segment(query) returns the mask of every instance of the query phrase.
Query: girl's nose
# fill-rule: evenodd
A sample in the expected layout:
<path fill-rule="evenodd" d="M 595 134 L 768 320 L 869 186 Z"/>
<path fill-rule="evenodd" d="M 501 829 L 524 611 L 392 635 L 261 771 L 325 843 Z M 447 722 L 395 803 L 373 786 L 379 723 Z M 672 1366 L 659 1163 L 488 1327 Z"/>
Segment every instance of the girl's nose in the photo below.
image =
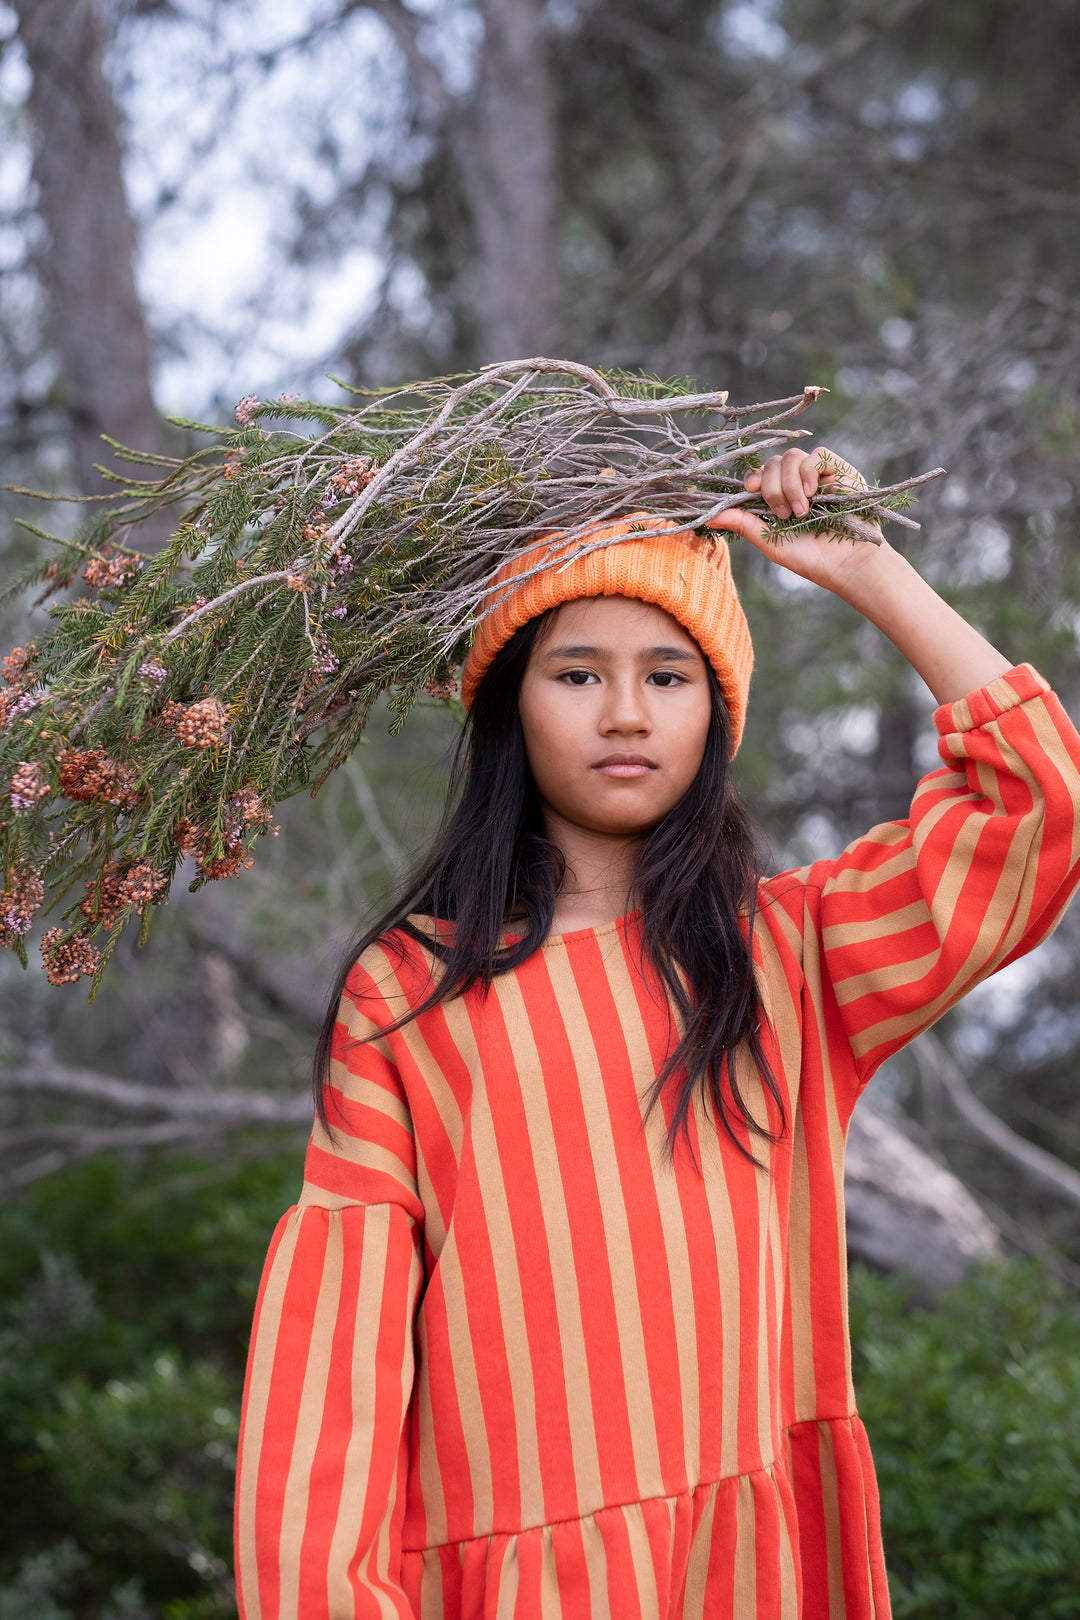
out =
<path fill-rule="evenodd" d="M 637 682 L 631 679 L 610 682 L 608 689 L 608 698 L 601 721 L 601 729 L 606 733 L 646 732 L 650 729 L 648 711 Z"/>

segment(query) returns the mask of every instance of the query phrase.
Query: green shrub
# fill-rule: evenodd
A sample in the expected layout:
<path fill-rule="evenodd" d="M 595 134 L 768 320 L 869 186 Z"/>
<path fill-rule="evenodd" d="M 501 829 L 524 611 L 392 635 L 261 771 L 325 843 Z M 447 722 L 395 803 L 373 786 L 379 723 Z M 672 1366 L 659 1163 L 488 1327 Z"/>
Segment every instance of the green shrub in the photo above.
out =
<path fill-rule="evenodd" d="M 877 1464 L 890 1581 L 897 1620 L 1063 1620 L 1080 1615 L 1080 1314 L 1038 1266 L 1027 1264 L 976 1274 L 932 1310 L 913 1309 L 899 1286 L 856 1271 L 852 1277 L 852 1321 L 856 1390 Z"/>
<path fill-rule="evenodd" d="M 300 1189 L 300 1157 L 294 1152 L 246 1168 L 162 1159 L 139 1167 L 103 1160 L 56 1177 L 16 1204 L 0 1207 L 0 1280 L 7 1303 L 0 1318 L 0 1620 L 226 1620 L 235 1613 L 231 1568 L 231 1508 L 244 1358 L 261 1261 L 275 1220 Z"/>

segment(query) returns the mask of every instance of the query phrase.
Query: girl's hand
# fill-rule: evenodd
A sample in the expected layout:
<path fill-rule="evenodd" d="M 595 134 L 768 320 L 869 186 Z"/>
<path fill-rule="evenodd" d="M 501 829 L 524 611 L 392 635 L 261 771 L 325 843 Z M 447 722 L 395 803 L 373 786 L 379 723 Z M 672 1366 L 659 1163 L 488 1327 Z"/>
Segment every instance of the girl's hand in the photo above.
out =
<path fill-rule="evenodd" d="M 803 533 L 788 539 L 745 510 L 733 508 L 710 521 L 709 526 L 741 535 L 778 564 L 833 591 L 877 626 L 911 662 L 939 703 L 952 702 L 1008 671 L 1011 663 L 937 595 L 901 554 L 887 545 Z M 860 474 L 833 452 L 822 446 L 808 453 L 794 447 L 747 474 L 745 485 L 750 492 L 759 492 L 777 518 L 806 515 L 810 497 L 821 487 L 866 488 Z"/>
<path fill-rule="evenodd" d="M 739 534 L 780 566 L 832 590 L 839 590 L 852 571 L 859 572 L 866 560 L 863 554 L 880 549 L 867 542 L 855 541 L 845 535 L 802 533 L 789 536 L 775 533 L 766 523 L 743 509 L 734 508 L 710 520 L 708 526 Z M 821 488 L 866 489 L 866 481 L 858 471 L 827 447 L 821 446 L 808 452 L 794 447 L 767 460 L 761 469 L 752 469 L 743 480 L 747 491 L 760 494 L 777 518 L 800 517 L 808 514 L 810 498 Z"/>

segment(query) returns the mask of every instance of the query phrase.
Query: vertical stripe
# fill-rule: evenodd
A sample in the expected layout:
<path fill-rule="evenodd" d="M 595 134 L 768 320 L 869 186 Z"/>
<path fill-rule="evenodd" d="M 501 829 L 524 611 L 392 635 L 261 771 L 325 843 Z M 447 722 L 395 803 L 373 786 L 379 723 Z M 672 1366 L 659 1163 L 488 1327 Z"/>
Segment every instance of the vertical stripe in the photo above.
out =
<path fill-rule="evenodd" d="M 686 1557 L 680 1604 L 677 1611 L 684 1620 L 706 1620 L 706 1598 L 710 1597 L 708 1620 L 723 1615 L 715 1594 L 709 1593 L 709 1577 L 710 1563 L 713 1553 L 714 1523 L 719 1487 L 714 1486 L 695 1492 L 695 1521 Z"/>
<path fill-rule="evenodd" d="M 280 1600 L 282 1620 L 300 1615 L 300 1554 L 307 1518 L 309 1481 L 319 1439 L 330 1367 L 334 1325 L 341 1302 L 343 1248 L 340 1217 L 326 1216 L 326 1247 L 310 1346 L 303 1377 L 294 1445 L 284 1492 L 280 1552 L 281 1586 Z"/>
<path fill-rule="evenodd" d="M 757 1550 L 757 1532 L 753 1476 L 745 1475 L 738 1479 L 735 1505 L 736 1535 L 734 1555 L 734 1591 L 733 1614 L 736 1620 L 751 1616 L 758 1617 Z M 765 1615 L 761 1615 L 760 1620 L 772 1620 Z"/>
<path fill-rule="evenodd" d="M 241 1585 L 242 1620 L 262 1620 L 262 1607 L 257 1553 L 261 1522 L 257 1513 L 257 1483 L 265 1434 L 276 1339 L 281 1307 L 296 1238 L 296 1213 L 294 1208 L 281 1217 L 272 1239 L 260 1283 L 252 1331 L 252 1346 L 246 1370 L 238 1461 L 238 1479 L 235 1501 L 237 1570 Z"/>
<path fill-rule="evenodd" d="M 835 1616 L 839 1620 L 858 1620 L 858 1615 L 850 1616 L 845 1602 L 844 1563 L 841 1536 L 840 1494 L 832 1440 L 832 1425 L 822 1423 L 817 1425 L 822 1512 L 825 1525 L 825 1542 L 830 1620 Z"/>
<path fill-rule="evenodd" d="M 574 1148 L 575 1164 L 561 1162 L 552 1115 L 552 1101 L 543 1085 L 527 1083 L 542 1070 L 537 1046 L 543 1023 L 531 1016 L 527 990 L 527 974 L 499 979 L 495 987 L 512 1040 L 518 1074 L 522 1075 L 521 1101 L 530 1148 L 544 1193 L 540 1208 L 551 1263 L 556 1342 L 561 1352 L 561 1380 L 565 1393 L 570 1451 L 568 1460 L 573 1472 L 572 1496 L 568 1491 L 569 1478 L 556 1487 L 551 1503 L 558 1518 L 585 1513 L 600 1505 L 603 1498 L 592 1413 L 590 1369 L 584 1331 L 575 1246 L 568 1206 L 568 1184 L 579 1183 L 587 1191 L 596 1189 L 585 1142 L 579 1139 Z"/>

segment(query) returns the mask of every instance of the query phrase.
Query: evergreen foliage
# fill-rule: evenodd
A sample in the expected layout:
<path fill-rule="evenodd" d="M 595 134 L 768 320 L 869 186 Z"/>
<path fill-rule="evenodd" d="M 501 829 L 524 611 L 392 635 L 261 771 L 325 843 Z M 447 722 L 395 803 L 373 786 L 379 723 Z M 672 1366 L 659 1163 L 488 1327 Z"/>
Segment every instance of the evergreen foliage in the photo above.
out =
<path fill-rule="evenodd" d="M 83 883 L 83 892 L 41 942 L 50 982 L 97 981 L 125 924 L 161 903 L 184 856 L 198 862 L 194 885 L 234 875 L 251 863 L 250 843 L 271 829 L 274 804 L 305 787 L 316 790 L 357 745 L 375 700 L 386 691 L 398 725 L 423 692 L 447 699 L 494 572 L 521 545 L 547 535 L 534 570 L 550 567 L 567 537 L 588 551 L 590 525 L 632 512 L 695 527 L 730 506 L 743 505 L 776 523 L 762 500 L 744 491 L 740 476 L 759 454 L 802 435 L 789 424 L 821 391 L 739 408 L 683 382 L 598 372 L 571 362 L 527 359 L 464 376 L 365 394 L 343 407 L 243 399 L 232 430 L 184 423 L 215 438 L 182 462 L 121 452 L 165 474 L 130 485 L 52 559 L 20 575 L 8 592 L 44 584 L 46 597 L 64 592 L 79 574 L 90 592 L 54 602 L 52 634 L 7 655 L 0 704 L 0 781 L 9 781 L 1 834 L 5 887 L 0 899 L 0 940 L 20 952 L 37 910 Z M 776 527 L 869 536 L 863 517 L 898 514 L 917 478 L 887 489 L 825 490 L 807 516 Z M 164 550 L 144 557 L 128 541 L 164 509 L 176 511 L 179 527 Z M 316 424 L 314 438 L 288 424 Z"/>
<path fill-rule="evenodd" d="M 1080 1403 L 1080 1313 L 1038 1266 L 1027 1263 L 1005 1271 L 976 1272 L 937 1309 L 912 1312 L 902 1287 L 861 1273 L 854 1276 L 852 1320 L 856 1392 L 873 1448 L 880 1490 L 895 1620 L 1017 1620 L 1064 1620 L 1080 1612 L 1080 1439 L 1075 1419 Z"/>

